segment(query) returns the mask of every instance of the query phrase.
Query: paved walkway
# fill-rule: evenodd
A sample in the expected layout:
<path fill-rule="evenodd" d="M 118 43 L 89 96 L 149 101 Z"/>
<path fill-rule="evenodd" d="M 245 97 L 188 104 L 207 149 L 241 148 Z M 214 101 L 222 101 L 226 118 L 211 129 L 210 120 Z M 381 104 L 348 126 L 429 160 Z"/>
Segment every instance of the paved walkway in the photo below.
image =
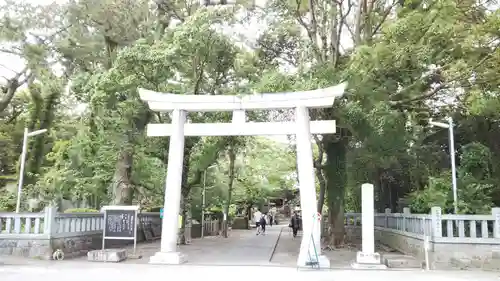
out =
<path fill-rule="evenodd" d="M 275 226 L 271 227 L 267 227 L 266 235 L 256 235 L 254 230 L 231 230 L 228 238 L 218 237 L 206 237 L 202 239 L 193 239 L 191 245 L 184 245 L 180 246 L 180 251 L 187 255 L 188 264 L 197 265 L 247 265 L 258 266 L 269 265 L 269 261 L 276 245 L 282 226 Z M 142 259 L 129 259 L 124 263 L 149 263 L 149 257 L 155 254 L 160 248 L 160 241 L 152 243 L 147 243 L 138 244 L 137 254 L 142 256 Z"/>

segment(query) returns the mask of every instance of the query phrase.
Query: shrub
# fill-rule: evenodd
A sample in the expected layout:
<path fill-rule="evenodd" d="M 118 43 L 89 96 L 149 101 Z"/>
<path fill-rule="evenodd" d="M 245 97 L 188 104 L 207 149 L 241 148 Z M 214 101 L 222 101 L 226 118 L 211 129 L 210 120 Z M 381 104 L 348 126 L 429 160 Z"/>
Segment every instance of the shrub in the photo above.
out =
<path fill-rule="evenodd" d="M 68 209 L 63 212 L 65 213 L 94 213 L 99 212 L 99 210 L 88 208 L 71 208 L 73 209 Z"/>

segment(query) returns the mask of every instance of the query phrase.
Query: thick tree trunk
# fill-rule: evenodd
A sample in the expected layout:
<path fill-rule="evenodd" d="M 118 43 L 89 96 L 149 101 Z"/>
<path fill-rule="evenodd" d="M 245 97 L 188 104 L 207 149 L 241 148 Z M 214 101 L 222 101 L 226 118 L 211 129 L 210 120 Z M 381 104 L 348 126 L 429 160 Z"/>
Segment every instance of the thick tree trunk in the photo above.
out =
<path fill-rule="evenodd" d="M 134 194 L 134 184 L 132 181 L 132 174 L 134 150 L 133 147 L 135 144 L 134 134 L 140 134 L 144 132 L 145 128 L 151 117 L 149 110 L 143 102 L 142 107 L 134 120 L 136 126 L 131 127 L 124 144 L 123 144 L 119 153 L 111 187 L 111 192 L 113 196 L 111 202 L 116 205 L 132 205 Z"/>
<path fill-rule="evenodd" d="M 326 188 L 328 207 L 329 236 L 328 243 L 330 246 L 337 247 L 342 246 L 344 243 L 345 228 L 344 223 L 344 202 L 345 190 L 347 182 L 346 164 L 346 157 L 348 140 L 346 138 L 342 138 L 336 142 L 326 139 L 323 143 L 327 159 L 325 167 Z"/>
<path fill-rule="evenodd" d="M 111 188 L 112 192 L 112 205 L 131 205 L 133 196 L 133 186 L 130 180 L 133 160 L 133 152 L 128 149 L 123 149 L 119 154 L 113 177 Z"/>
<path fill-rule="evenodd" d="M 62 88 L 56 85 L 47 84 L 43 86 L 38 85 L 33 83 L 29 83 L 29 89 L 31 96 L 31 102 L 33 107 L 30 111 L 30 121 L 28 127 L 29 132 L 44 129 L 50 130 L 53 123 L 55 107 L 57 106 Z M 46 149 L 46 141 L 48 133 L 47 133 L 30 138 L 29 149 L 26 166 L 25 183 L 26 185 L 35 184 L 41 168 L 45 159 Z M 38 198 L 38 192 L 35 190 L 31 190 L 30 198 Z"/>
<path fill-rule="evenodd" d="M 179 244 L 187 244 L 188 240 L 190 240 L 188 228 L 190 225 L 190 221 L 189 223 L 190 215 L 189 217 L 191 207 L 189 195 L 186 195 L 182 194 L 182 198 L 181 198 L 179 215 L 182 217 L 182 221 L 178 231 L 178 240 Z"/>

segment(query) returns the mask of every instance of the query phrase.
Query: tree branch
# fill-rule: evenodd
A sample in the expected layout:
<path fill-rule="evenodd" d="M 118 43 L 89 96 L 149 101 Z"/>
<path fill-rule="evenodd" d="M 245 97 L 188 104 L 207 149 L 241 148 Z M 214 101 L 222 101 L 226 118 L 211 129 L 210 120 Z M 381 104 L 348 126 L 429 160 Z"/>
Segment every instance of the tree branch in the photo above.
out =
<path fill-rule="evenodd" d="M 3 90 L 5 95 L 0 101 L 0 112 L 3 112 L 7 107 L 11 101 L 15 94 L 18 88 L 27 82 L 28 82 L 28 80 L 32 79 L 32 74 L 26 75 L 25 78 L 20 81 L 21 76 L 25 75 L 28 72 L 29 68 L 25 67 L 21 72 L 17 73 L 14 77 L 7 81 L 7 85 L 4 87 L 2 87 L 2 91 Z"/>
<path fill-rule="evenodd" d="M 319 51 L 317 42 L 316 37 L 316 30 L 313 30 L 302 18 L 300 12 L 301 5 L 301 1 L 300 0 L 296 0 L 296 4 L 297 6 L 295 12 L 296 18 L 299 23 L 304 27 L 311 42 L 315 56 L 318 61 L 321 61 L 321 52 Z M 312 10 L 313 6 L 309 8 Z"/>
<path fill-rule="evenodd" d="M 380 21 L 375 27 L 372 32 L 373 35 L 377 34 L 381 27 L 388 17 L 393 9 L 399 2 L 400 1 L 395 0 L 391 5 L 384 10 L 384 12 Z"/>

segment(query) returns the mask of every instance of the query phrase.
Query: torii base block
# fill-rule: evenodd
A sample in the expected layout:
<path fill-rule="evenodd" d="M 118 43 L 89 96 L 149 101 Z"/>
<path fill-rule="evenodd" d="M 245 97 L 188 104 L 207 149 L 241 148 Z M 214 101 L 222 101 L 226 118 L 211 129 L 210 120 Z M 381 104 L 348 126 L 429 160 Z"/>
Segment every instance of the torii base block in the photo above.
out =
<path fill-rule="evenodd" d="M 187 257 L 183 254 L 180 252 L 158 252 L 154 254 L 156 255 L 150 257 L 149 263 L 152 264 L 164 264 L 175 265 L 182 264 L 186 262 L 187 262 Z"/>

